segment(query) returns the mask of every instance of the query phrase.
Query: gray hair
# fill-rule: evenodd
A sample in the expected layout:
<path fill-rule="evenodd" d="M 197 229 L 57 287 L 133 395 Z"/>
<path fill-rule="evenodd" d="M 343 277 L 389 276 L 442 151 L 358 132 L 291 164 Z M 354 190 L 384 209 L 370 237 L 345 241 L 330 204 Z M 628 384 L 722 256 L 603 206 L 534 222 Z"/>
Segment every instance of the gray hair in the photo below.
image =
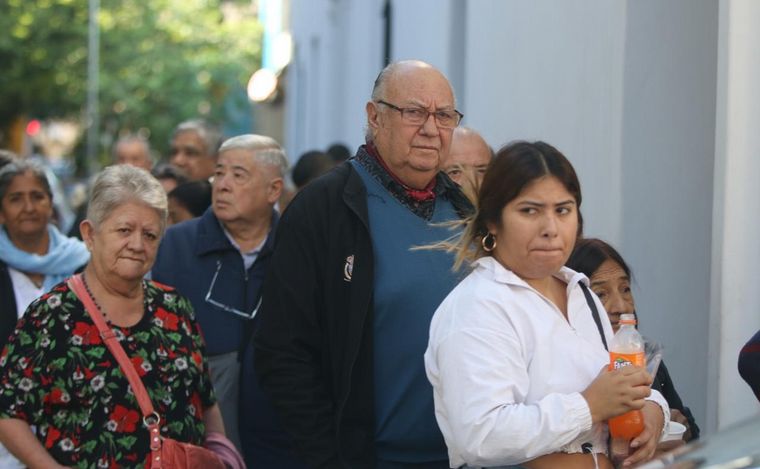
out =
<path fill-rule="evenodd" d="M 282 148 L 276 140 L 270 137 L 256 134 L 245 134 L 227 139 L 220 147 L 218 153 L 220 154 L 226 151 L 237 149 L 247 150 L 252 152 L 256 161 L 261 164 L 273 166 L 278 172 L 281 178 L 288 172 L 288 161 Z"/>
<path fill-rule="evenodd" d="M 0 201 L 4 198 L 14 178 L 23 174 L 30 173 L 39 183 L 52 201 L 53 197 L 52 190 L 50 184 L 43 167 L 35 163 L 28 161 L 15 159 L 11 161 L 0 169 Z"/>
<path fill-rule="evenodd" d="M 216 155 L 222 141 L 222 134 L 219 128 L 215 125 L 203 119 L 193 119 L 179 123 L 172 133 L 172 140 L 180 133 L 191 131 L 195 133 L 203 140 L 207 154 L 212 157 Z"/>
<path fill-rule="evenodd" d="M 139 135 L 128 135 L 118 139 L 112 147 L 112 158 L 115 159 L 117 155 L 118 146 L 122 144 L 136 143 L 140 144 L 143 148 L 150 164 L 153 165 L 154 161 L 153 154 L 151 150 L 150 145 L 147 139 Z"/>
<path fill-rule="evenodd" d="M 94 182 L 87 211 L 87 218 L 96 228 L 121 205 L 130 202 L 136 202 L 141 203 L 156 211 L 159 216 L 162 234 L 166 224 L 168 212 L 168 205 L 166 193 L 160 183 L 146 170 L 128 165 L 114 165 L 106 168 L 98 174 Z"/>
<path fill-rule="evenodd" d="M 19 160 L 18 155 L 8 150 L 0 149 L 0 168 L 1 168 L 10 163 Z"/>

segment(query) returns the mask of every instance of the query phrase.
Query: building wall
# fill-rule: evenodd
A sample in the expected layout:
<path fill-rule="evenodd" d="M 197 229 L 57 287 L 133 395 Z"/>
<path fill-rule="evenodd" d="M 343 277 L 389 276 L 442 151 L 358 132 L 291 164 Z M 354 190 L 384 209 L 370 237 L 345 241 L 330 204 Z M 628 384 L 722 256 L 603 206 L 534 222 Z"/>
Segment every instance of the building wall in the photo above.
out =
<path fill-rule="evenodd" d="M 760 262 L 760 186 L 757 181 L 760 170 L 760 91 L 757 86 L 760 81 L 760 56 L 757 52 L 757 45 L 760 41 L 760 3 L 752 0 L 720 1 L 717 80 L 717 105 L 713 211 L 712 282 L 708 391 L 708 420 L 722 427 L 742 419 L 749 414 L 758 415 L 758 405 L 747 386 L 736 373 L 736 353 L 760 326 L 760 272 L 757 267 Z"/>
<path fill-rule="evenodd" d="M 746 32 L 736 37 L 730 32 L 759 18 L 750 0 L 717 3 L 711 0 L 643 0 L 616 2 L 601 0 L 483 0 L 466 2 L 455 0 L 392 1 L 391 60 L 417 58 L 430 62 L 450 77 L 467 125 L 479 130 L 494 148 L 515 139 L 541 139 L 555 145 L 571 159 L 582 181 L 585 234 L 604 238 L 619 248 L 634 270 L 642 332 L 665 345 L 665 358 L 680 394 L 707 433 L 758 411 L 756 404 L 736 372 L 736 355 L 742 339 L 760 326 L 758 283 L 758 243 L 749 243 L 760 230 L 759 195 L 749 176 L 760 174 L 751 154 L 757 154 L 758 109 L 747 104 L 753 81 L 735 79 L 748 70 L 760 76 L 745 43 L 759 33 Z M 375 77 L 383 65 L 383 0 L 292 0 L 292 23 L 296 54 L 288 74 L 286 146 L 292 159 L 304 151 L 340 140 L 352 147 L 362 143 L 365 124 L 364 108 Z M 733 118 L 736 109 L 750 120 L 737 124 Z M 731 144 L 735 136 L 743 145 Z"/>
<path fill-rule="evenodd" d="M 544 140 L 556 146 L 572 161 L 581 180 L 584 196 L 582 208 L 586 222 L 585 230 L 588 235 L 599 236 L 619 244 L 621 194 L 620 190 L 622 79 L 625 13 L 623 3 L 606 1 L 560 2 L 541 0 L 530 2 L 491 1 L 467 2 L 467 50 L 465 64 L 467 88 L 464 93 L 466 124 L 482 132 L 488 142 L 497 148 L 514 139 Z"/>
<path fill-rule="evenodd" d="M 642 330 L 665 346 L 666 363 L 679 392 L 700 423 L 706 422 L 710 281 L 717 54 L 718 6 L 713 0 L 678 0 L 666 2 L 646 0 L 627 3 L 622 134 L 622 247 L 635 272 L 638 289 L 636 299 Z"/>

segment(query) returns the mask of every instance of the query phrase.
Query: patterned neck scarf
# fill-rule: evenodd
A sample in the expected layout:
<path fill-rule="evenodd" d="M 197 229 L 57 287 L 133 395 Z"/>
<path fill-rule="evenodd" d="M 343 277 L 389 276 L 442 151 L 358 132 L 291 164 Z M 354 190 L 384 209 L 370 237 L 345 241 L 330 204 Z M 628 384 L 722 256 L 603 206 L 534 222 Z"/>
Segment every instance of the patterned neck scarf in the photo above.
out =
<path fill-rule="evenodd" d="M 424 189 L 414 189 L 403 183 L 390 169 L 379 155 L 376 148 L 373 143 L 368 142 L 365 147 L 367 151 L 394 181 L 401 186 L 406 193 L 408 197 L 417 202 L 422 202 L 434 200 L 436 196 L 436 194 L 434 190 L 436 185 L 436 179 L 434 176 Z"/>

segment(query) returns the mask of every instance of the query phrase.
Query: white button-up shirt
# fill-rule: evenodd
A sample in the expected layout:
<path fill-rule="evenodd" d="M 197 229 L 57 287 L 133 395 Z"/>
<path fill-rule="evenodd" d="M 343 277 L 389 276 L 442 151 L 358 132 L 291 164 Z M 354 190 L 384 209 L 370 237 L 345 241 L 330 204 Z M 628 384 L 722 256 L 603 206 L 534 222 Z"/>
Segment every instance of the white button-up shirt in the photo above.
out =
<path fill-rule="evenodd" d="M 517 464 L 554 452 L 582 453 L 581 444 L 590 443 L 594 452 L 607 452 L 607 426 L 603 422 L 593 425 L 588 404 L 581 394 L 610 360 L 579 282 L 589 283 L 585 275 L 563 267 L 555 276 L 567 284 L 567 319 L 554 304 L 516 275 L 489 256 L 475 262 L 473 271 L 448 296 L 437 310 L 431 324 L 429 344 L 425 357 L 427 375 L 433 386 L 437 421 L 447 443 L 451 468 L 463 465 L 488 467 Z M 593 293 L 608 344 L 613 334 L 609 320 L 598 298 Z M 654 390 L 650 397 L 663 407 L 666 423 L 669 419 L 668 403 Z"/>

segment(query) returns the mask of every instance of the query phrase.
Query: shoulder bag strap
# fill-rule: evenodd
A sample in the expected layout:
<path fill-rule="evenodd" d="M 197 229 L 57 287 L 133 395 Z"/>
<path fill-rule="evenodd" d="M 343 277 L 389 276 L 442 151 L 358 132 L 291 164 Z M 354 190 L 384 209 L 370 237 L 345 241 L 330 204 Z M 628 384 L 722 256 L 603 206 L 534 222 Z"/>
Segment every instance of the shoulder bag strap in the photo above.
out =
<path fill-rule="evenodd" d="M 157 466 L 155 455 L 160 452 L 161 442 L 159 426 L 160 418 L 153 408 L 150 398 L 134 365 L 129 359 L 112 329 L 107 325 L 105 320 L 86 288 L 80 274 L 75 274 L 67 280 L 69 286 L 81 301 L 100 333 L 102 339 L 116 360 L 127 379 L 136 397 L 143 416 L 143 421 L 150 432 L 151 438 L 150 447 L 152 451 L 153 468 L 160 468 L 160 459 Z"/>
<path fill-rule="evenodd" d="M 599 332 L 601 339 L 606 350 L 608 350 L 608 346 L 597 306 L 588 288 L 584 283 L 579 281 L 579 284 L 583 292 L 589 307 L 591 309 L 593 317 Z"/>

